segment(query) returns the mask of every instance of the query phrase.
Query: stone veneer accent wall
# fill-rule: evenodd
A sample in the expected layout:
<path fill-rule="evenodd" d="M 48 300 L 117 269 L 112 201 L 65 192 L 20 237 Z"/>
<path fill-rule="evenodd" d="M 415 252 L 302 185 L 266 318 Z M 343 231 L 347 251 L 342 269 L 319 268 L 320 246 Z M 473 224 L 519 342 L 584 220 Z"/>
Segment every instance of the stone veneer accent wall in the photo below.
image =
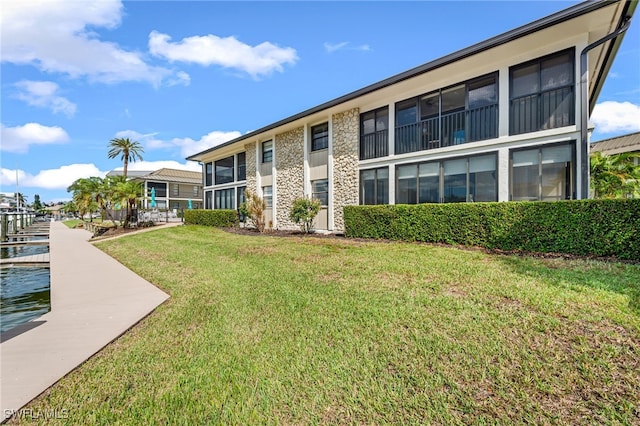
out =
<path fill-rule="evenodd" d="M 281 229 L 295 228 L 299 227 L 289 219 L 289 213 L 294 200 L 304 196 L 304 128 L 300 127 L 282 134 L 275 136 L 275 154 L 276 181 L 275 183 L 276 213 L 277 227 Z"/>
<path fill-rule="evenodd" d="M 349 110 L 332 116 L 333 148 L 333 197 L 334 231 L 344 231 L 343 207 L 347 205 L 355 205 L 359 204 L 358 168 L 359 108 Z"/>
<path fill-rule="evenodd" d="M 245 144 L 246 156 L 246 189 L 252 192 L 257 192 L 257 185 L 256 178 L 257 174 L 256 169 L 256 146 L 254 141 L 254 143 Z"/>

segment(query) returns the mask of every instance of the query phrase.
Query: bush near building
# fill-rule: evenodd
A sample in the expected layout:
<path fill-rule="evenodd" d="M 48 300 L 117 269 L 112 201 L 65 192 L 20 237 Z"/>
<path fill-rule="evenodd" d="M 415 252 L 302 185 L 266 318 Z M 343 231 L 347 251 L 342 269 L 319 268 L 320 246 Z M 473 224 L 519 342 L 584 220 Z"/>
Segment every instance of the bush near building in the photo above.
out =
<path fill-rule="evenodd" d="M 345 235 L 350 237 L 372 238 L 479 246 L 492 249 L 571 254 L 584 256 L 611 257 L 627 260 L 640 261 L 640 199 L 610 199 L 606 200 L 584 200 L 549 202 L 521 202 L 359 206 L 344 207 Z"/>
<path fill-rule="evenodd" d="M 218 209 L 214 210 L 198 209 L 184 210 L 184 222 L 188 225 L 200 225 L 216 227 L 234 227 L 238 225 L 238 214 L 235 210 L 229 209 Z"/>

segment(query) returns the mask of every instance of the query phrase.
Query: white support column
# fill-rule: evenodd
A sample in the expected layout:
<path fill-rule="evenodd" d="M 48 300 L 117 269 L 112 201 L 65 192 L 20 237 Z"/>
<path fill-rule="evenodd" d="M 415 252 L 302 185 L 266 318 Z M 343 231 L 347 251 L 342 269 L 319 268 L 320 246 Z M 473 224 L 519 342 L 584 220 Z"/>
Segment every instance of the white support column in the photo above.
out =
<path fill-rule="evenodd" d="M 333 180 L 334 176 L 333 161 L 333 128 L 332 115 L 328 119 L 328 153 L 327 166 L 328 188 L 327 224 L 328 231 L 334 231 L 334 189 Z"/>
<path fill-rule="evenodd" d="M 502 202 L 505 201 L 509 201 L 510 189 L 510 181 L 509 152 L 509 148 L 502 148 L 498 150 L 498 162 L 497 166 L 498 188 L 498 201 Z"/>
<path fill-rule="evenodd" d="M 499 71 L 498 91 L 499 95 L 499 121 L 498 137 L 505 137 L 509 136 L 509 125 L 510 127 L 509 118 L 510 105 L 509 96 L 509 67 L 501 67 Z"/>

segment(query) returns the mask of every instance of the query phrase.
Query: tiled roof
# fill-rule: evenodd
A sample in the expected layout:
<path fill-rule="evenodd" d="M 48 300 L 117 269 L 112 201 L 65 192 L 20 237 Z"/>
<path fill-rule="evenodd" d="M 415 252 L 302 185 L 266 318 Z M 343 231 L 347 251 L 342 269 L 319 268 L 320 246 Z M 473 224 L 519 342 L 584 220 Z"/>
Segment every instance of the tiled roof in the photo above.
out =
<path fill-rule="evenodd" d="M 599 151 L 605 154 L 615 154 L 625 152 L 640 152 L 640 132 L 639 132 L 626 135 L 595 142 L 591 144 L 591 151 Z"/>
<path fill-rule="evenodd" d="M 143 176 L 139 177 L 138 179 L 145 180 L 149 180 L 169 182 L 174 182 L 194 184 L 202 184 L 202 173 L 198 172 L 165 168 L 163 168 Z"/>

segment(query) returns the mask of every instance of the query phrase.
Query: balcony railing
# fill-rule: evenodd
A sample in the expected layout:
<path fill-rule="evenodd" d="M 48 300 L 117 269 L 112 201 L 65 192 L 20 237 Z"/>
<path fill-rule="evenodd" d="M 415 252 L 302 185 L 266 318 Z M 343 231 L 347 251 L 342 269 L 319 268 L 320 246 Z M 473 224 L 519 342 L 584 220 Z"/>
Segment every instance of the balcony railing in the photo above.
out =
<path fill-rule="evenodd" d="M 360 160 L 383 157 L 388 155 L 388 130 L 382 130 L 374 133 L 363 135 L 360 139 Z"/>
<path fill-rule="evenodd" d="M 511 101 L 510 122 L 510 134 L 521 134 L 545 129 L 556 128 L 575 124 L 575 109 L 573 91 L 573 87 L 569 86 L 543 92 L 539 94 L 534 94 L 512 99 Z"/>
<path fill-rule="evenodd" d="M 495 138 L 497 137 L 498 115 L 498 105 L 490 105 L 479 108 L 445 114 L 440 117 L 434 117 L 415 123 L 395 128 L 395 153 L 398 154 L 438 148 L 470 142 Z"/>

